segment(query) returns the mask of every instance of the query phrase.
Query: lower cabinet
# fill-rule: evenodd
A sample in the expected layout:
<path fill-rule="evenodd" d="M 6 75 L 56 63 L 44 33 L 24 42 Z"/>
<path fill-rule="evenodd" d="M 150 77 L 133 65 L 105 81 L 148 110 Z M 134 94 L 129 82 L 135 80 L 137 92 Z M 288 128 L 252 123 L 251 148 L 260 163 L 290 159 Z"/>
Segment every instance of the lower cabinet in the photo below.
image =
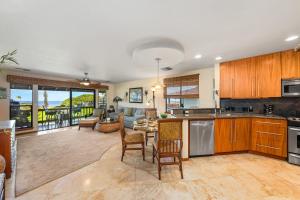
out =
<path fill-rule="evenodd" d="M 273 155 L 281 157 L 287 157 L 287 121 L 285 120 L 268 119 L 262 118 L 254 118 L 252 121 L 252 135 L 251 150 L 271 155 Z"/>
<path fill-rule="evenodd" d="M 215 122 L 215 153 L 221 153 L 237 151 L 242 151 L 249 150 L 249 146 L 251 129 L 251 119 L 249 118 L 230 118 L 226 119 L 216 119 Z"/>

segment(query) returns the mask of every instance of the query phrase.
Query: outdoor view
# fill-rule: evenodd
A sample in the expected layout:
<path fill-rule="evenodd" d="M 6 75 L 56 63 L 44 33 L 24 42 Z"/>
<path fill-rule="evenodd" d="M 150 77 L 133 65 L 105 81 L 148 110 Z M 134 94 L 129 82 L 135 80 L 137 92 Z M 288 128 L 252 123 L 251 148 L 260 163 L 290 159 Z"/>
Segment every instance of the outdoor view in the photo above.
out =
<path fill-rule="evenodd" d="M 38 94 L 38 116 L 39 130 L 43 130 L 56 128 L 70 126 L 78 123 L 79 119 L 88 117 L 88 116 L 92 115 L 94 108 L 94 91 L 77 90 L 57 89 L 52 89 L 41 87 L 39 87 Z M 24 89 L 11 89 L 11 112 L 11 119 L 15 119 L 17 122 L 17 128 L 23 128 L 32 127 L 32 90 Z M 70 101 L 70 95 L 71 94 L 72 98 Z"/>
<path fill-rule="evenodd" d="M 27 87 L 29 88 L 20 89 L 16 89 L 12 88 L 11 91 L 10 113 L 10 119 L 12 119 L 16 120 L 16 128 L 31 128 L 32 126 L 32 90 L 30 86 Z"/>

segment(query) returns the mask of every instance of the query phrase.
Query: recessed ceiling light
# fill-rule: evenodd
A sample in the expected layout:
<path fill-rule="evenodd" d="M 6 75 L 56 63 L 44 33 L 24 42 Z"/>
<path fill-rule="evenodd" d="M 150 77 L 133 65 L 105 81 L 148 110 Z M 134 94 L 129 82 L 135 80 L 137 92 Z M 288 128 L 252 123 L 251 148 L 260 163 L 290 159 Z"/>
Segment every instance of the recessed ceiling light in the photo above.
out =
<path fill-rule="evenodd" d="M 217 60 L 221 60 L 223 58 L 220 56 L 218 56 L 214 59 Z"/>
<path fill-rule="evenodd" d="M 193 57 L 196 59 L 198 59 L 202 58 L 202 55 L 201 54 L 197 54 Z"/>
<path fill-rule="evenodd" d="M 295 35 L 291 36 L 285 39 L 286 42 L 287 40 L 287 42 L 295 40 L 299 38 L 299 36 L 298 35 Z"/>

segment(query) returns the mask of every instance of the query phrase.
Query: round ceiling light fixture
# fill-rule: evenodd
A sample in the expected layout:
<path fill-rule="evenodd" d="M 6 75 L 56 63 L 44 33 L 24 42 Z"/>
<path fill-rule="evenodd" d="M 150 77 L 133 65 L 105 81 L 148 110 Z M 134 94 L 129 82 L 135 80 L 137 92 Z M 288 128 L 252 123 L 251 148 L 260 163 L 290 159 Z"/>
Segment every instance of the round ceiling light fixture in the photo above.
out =
<path fill-rule="evenodd" d="M 202 58 L 202 55 L 201 54 L 197 54 L 193 57 L 196 59 L 198 59 Z"/>
<path fill-rule="evenodd" d="M 297 39 L 300 37 L 298 35 L 295 35 L 291 36 L 285 39 L 286 42 L 289 42 Z"/>
<path fill-rule="evenodd" d="M 174 40 L 167 38 L 150 38 L 142 40 L 141 40 L 137 42 L 134 48 L 132 48 L 132 57 L 134 61 L 135 62 L 140 65 L 148 67 L 153 66 L 153 60 L 157 58 L 160 58 L 160 67 L 174 66 L 174 65 L 178 64 L 184 60 L 184 49 L 182 45 L 178 42 Z"/>

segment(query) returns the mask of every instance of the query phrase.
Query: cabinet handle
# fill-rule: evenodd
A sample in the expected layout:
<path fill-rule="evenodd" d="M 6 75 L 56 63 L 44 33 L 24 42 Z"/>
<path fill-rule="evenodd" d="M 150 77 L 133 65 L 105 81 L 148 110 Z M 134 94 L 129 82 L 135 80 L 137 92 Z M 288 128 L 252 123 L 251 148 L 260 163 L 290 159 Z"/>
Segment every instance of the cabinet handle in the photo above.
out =
<path fill-rule="evenodd" d="M 256 121 L 256 123 L 264 124 L 275 125 L 281 125 L 281 123 L 268 122 L 260 121 Z"/>
<path fill-rule="evenodd" d="M 260 95 L 259 82 L 258 83 L 257 81 L 257 92 L 259 98 Z"/>
<path fill-rule="evenodd" d="M 255 144 L 260 147 L 264 147 L 274 149 L 279 150 L 280 148 L 269 146 L 267 145 Z"/>
<path fill-rule="evenodd" d="M 236 131 L 236 127 L 234 125 L 234 142 L 236 143 L 237 138 Z"/>
<path fill-rule="evenodd" d="M 231 119 L 231 137 L 230 140 L 232 144 L 233 142 L 233 121 Z"/>
<path fill-rule="evenodd" d="M 272 135 L 281 136 L 284 134 L 270 132 L 260 131 L 256 131 L 256 133 L 263 134 L 267 134 Z"/>
<path fill-rule="evenodd" d="M 255 80 L 252 80 L 251 89 L 251 96 L 254 97 L 255 96 L 254 91 L 255 84 Z"/>
<path fill-rule="evenodd" d="M 231 83 L 232 81 L 231 85 L 232 83 L 232 98 L 234 95 L 234 79 L 232 77 Z"/>

